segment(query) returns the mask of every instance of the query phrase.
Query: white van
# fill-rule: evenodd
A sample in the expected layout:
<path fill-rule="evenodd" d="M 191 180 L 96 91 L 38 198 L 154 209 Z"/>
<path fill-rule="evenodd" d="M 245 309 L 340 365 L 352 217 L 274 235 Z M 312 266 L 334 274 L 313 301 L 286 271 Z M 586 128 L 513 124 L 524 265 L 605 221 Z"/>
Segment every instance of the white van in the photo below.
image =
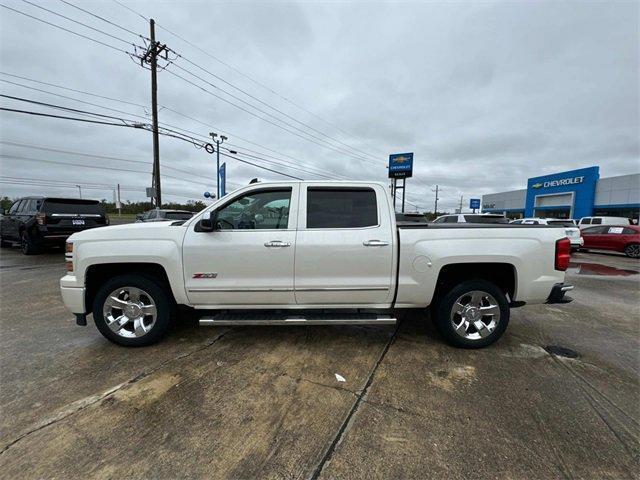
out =
<path fill-rule="evenodd" d="M 628 225 L 632 223 L 628 218 L 624 217 L 593 216 L 595 217 L 584 217 L 580 219 L 578 226 L 582 229 L 592 225 Z"/>

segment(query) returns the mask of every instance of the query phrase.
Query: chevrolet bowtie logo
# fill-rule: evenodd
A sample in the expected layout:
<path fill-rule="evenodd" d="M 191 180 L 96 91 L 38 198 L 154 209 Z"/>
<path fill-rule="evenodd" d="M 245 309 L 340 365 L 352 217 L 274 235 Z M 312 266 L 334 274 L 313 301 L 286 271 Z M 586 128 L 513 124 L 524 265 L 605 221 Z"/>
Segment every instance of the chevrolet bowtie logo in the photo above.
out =
<path fill-rule="evenodd" d="M 395 157 L 394 160 L 395 163 L 404 163 L 408 161 L 409 159 L 409 157 L 401 156 L 399 157 Z"/>
<path fill-rule="evenodd" d="M 536 183 L 532 185 L 532 188 L 537 189 L 538 189 L 543 187 L 543 183 Z"/>

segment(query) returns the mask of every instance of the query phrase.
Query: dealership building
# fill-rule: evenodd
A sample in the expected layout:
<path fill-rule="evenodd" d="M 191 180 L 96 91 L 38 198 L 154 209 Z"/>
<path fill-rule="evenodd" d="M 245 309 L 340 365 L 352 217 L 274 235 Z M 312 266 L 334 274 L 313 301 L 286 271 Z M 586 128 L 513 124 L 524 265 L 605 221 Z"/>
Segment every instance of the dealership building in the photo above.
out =
<path fill-rule="evenodd" d="M 587 216 L 617 216 L 637 219 L 640 215 L 640 173 L 604 178 L 600 179 L 598 166 L 547 175 L 528 179 L 526 189 L 483 195 L 481 204 L 483 213 L 503 213 L 510 218 L 537 217 L 560 218 L 572 218 L 577 219 Z"/>

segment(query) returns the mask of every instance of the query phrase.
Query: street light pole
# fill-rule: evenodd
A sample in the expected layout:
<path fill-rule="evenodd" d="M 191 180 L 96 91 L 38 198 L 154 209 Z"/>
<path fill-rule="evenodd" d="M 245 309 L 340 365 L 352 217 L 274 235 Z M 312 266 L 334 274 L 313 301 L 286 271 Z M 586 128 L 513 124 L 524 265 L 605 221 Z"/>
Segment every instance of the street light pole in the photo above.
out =
<path fill-rule="evenodd" d="M 82 199 L 81 185 L 76 185 L 77 189 L 78 187 L 79 194 L 79 198 Z"/>
<path fill-rule="evenodd" d="M 216 144 L 216 153 L 217 157 L 216 170 L 216 198 L 219 199 L 221 191 L 220 186 L 220 145 L 228 138 L 222 134 L 218 140 L 217 138 L 217 134 L 211 131 L 210 135 Z"/>

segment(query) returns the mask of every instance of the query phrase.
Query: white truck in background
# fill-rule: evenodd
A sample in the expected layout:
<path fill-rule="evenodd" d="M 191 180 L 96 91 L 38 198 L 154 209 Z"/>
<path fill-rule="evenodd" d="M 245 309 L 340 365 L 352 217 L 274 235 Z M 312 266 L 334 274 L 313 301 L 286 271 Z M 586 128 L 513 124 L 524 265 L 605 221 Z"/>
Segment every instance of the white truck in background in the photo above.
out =
<path fill-rule="evenodd" d="M 483 347 L 497 341 L 507 328 L 511 307 L 527 304 L 567 302 L 563 294 L 574 287 L 563 282 L 569 262 L 570 244 L 563 227 L 498 224 L 431 224 L 411 222 L 397 224 L 392 203 L 384 184 L 367 182 L 281 182 L 252 184 L 227 195 L 189 220 L 111 226 L 77 233 L 68 239 L 66 254 L 67 274 L 59 281 L 65 305 L 76 315 L 77 324 L 86 325 L 86 315 L 92 312 L 95 325 L 107 339 L 125 346 L 144 346 L 160 340 L 176 315 L 176 306 L 187 306 L 201 313 L 200 325 L 313 324 L 395 323 L 393 309 L 431 309 L 431 315 L 443 337 L 453 345 L 469 348 Z"/>

